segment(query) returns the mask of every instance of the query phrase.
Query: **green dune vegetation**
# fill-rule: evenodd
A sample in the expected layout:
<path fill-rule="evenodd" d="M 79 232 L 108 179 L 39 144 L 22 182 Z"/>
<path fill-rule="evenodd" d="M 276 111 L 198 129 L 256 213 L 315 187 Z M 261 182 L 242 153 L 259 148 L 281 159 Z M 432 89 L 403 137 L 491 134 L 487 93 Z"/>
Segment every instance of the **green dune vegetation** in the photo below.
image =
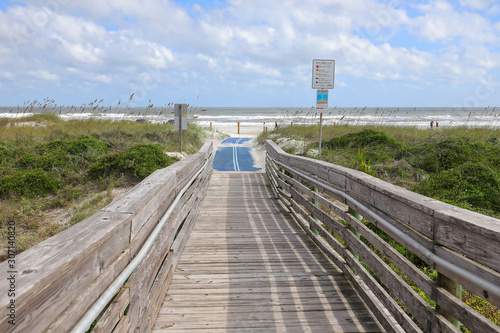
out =
<path fill-rule="evenodd" d="M 495 217 L 500 218 L 500 129 L 484 128 L 467 128 L 461 127 L 432 129 L 426 129 L 377 126 L 324 126 L 323 133 L 321 160 L 359 170 L 389 182 L 430 197 L 464 208 Z M 264 133 L 259 138 L 260 143 L 269 138 L 275 140 L 284 137 L 305 142 L 304 156 L 312 149 L 318 149 L 318 126 L 291 126 Z M 290 153 L 296 153 L 296 148 L 292 147 L 284 150 Z"/>
<path fill-rule="evenodd" d="M 323 126 L 322 155 L 317 157 L 319 134 L 319 126 L 297 126 L 293 125 L 261 134 L 258 139 L 261 143 L 268 139 L 276 141 L 281 138 L 302 142 L 300 151 L 300 155 L 312 157 L 350 168 L 362 171 L 376 177 L 418 193 L 467 209 L 500 219 L 500 128 L 471 128 L 463 127 L 424 129 L 413 127 L 363 126 Z M 464 289 L 461 297 L 463 301 L 500 326 L 500 310 L 481 298 Z M 365 224 L 377 233 L 435 281 L 438 274 L 417 257 L 372 224 L 365 220 Z M 408 279 L 402 276 L 432 306 L 436 305 Z M 289 153 L 298 153 L 298 147 L 292 146 L 283 150 Z M 468 332 L 463 326 L 461 331 Z M 403 274 L 393 267 L 398 274 Z"/>
<path fill-rule="evenodd" d="M 61 231 L 93 214 L 156 170 L 174 163 L 178 159 L 167 156 L 164 152 L 178 152 L 178 135 L 173 126 L 130 121 L 116 122 L 94 119 L 65 121 L 52 114 L 38 114 L 30 117 L 18 119 L 0 119 L 0 234 L 4 245 L 6 241 L 9 220 L 15 222 L 17 254 L 22 251 Z M 183 151 L 189 153 L 197 152 L 204 143 L 203 130 L 193 125 L 189 125 L 189 129 L 183 133 Z M 6 260 L 6 253 L 0 251 L 0 260 Z"/>

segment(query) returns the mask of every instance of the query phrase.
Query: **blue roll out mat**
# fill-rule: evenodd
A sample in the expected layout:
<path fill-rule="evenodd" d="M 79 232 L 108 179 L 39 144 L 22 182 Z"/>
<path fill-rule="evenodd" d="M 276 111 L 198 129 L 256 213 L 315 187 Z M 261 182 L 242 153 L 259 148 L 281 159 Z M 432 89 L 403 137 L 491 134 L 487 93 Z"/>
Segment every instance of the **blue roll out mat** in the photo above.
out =
<path fill-rule="evenodd" d="M 262 169 L 253 166 L 254 162 L 252 156 L 250 152 L 250 148 L 246 147 L 238 147 L 237 145 L 250 140 L 249 138 L 228 138 L 221 143 L 234 144 L 236 145 L 232 147 L 221 147 L 217 148 L 214 158 L 213 166 L 214 170 L 221 171 L 257 171 Z"/>

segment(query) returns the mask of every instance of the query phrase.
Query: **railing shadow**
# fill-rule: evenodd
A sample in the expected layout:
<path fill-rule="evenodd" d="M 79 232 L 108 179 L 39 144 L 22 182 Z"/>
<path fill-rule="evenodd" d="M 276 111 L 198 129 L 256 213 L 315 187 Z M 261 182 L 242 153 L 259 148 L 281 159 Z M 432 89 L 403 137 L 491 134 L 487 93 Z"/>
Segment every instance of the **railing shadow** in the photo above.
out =
<path fill-rule="evenodd" d="M 227 207 L 225 220 L 228 224 L 226 228 L 227 267 L 229 288 L 229 298 L 227 304 L 227 328 L 240 329 L 263 329 L 267 332 L 288 330 L 295 331 L 335 332 L 343 331 L 381 331 L 360 298 L 339 270 L 331 263 L 276 201 L 267 183 L 266 174 L 243 174 L 230 180 L 228 188 L 237 189 L 227 193 L 226 203 Z M 257 184 L 243 187 L 242 183 L 252 183 L 256 178 Z"/>

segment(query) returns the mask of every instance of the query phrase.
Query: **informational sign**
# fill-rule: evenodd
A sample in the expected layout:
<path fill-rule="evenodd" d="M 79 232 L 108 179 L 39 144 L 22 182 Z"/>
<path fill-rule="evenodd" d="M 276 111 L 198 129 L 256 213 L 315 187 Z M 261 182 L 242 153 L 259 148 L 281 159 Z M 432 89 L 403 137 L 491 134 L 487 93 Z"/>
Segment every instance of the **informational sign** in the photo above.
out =
<path fill-rule="evenodd" d="M 335 64 L 335 60 L 313 59 L 312 82 L 312 89 L 334 89 Z"/>
<path fill-rule="evenodd" d="M 328 90 L 317 90 L 317 95 L 316 108 L 319 109 L 327 109 L 328 107 Z"/>
<path fill-rule="evenodd" d="M 175 104 L 174 107 L 174 121 L 175 129 L 179 131 L 179 124 L 183 125 L 182 126 L 182 130 L 187 130 L 187 104 Z"/>

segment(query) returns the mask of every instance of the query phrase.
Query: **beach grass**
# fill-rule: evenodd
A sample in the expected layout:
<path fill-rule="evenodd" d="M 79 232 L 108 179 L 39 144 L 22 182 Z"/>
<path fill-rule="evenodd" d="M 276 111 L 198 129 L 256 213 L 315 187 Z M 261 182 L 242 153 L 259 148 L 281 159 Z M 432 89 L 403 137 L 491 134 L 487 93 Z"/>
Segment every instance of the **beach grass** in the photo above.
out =
<path fill-rule="evenodd" d="M 8 221 L 14 221 L 16 225 L 16 244 L 18 253 L 61 231 L 93 214 L 157 169 L 173 164 L 178 159 L 167 156 L 164 152 L 176 152 L 179 148 L 178 134 L 173 125 L 130 121 L 114 121 L 93 119 L 64 121 L 54 114 L 36 114 L 32 116 L 19 118 L 0 118 L 0 236 L 4 245 L 6 241 Z M 204 143 L 204 130 L 189 123 L 188 130 L 183 132 L 183 151 L 189 154 L 197 152 Z M 0 252 L 0 260 L 5 260 L 6 256 L 5 252 Z"/>

